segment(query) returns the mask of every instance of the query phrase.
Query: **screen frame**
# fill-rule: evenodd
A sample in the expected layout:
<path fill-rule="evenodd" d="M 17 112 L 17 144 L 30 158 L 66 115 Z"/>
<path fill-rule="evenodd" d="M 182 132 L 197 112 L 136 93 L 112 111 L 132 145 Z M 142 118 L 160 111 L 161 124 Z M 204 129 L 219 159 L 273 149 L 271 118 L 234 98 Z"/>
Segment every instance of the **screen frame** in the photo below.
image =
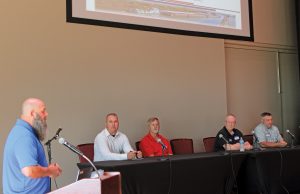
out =
<path fill-rule="evenodd" d="M 300 6 L 300 2 L 296 0 L 295 1 L 295 7 L 296 17 L 296 21 L 297 37 L 297 44 L 299 48 L 300 45 L 300 10 L 299 12 Z M 300 80 L 300 49 L 298 48 L 298 57 L 299 73 L 299 82 Z"/>
<path fill-rule="evenodd" d="M 70 23 L 73 23 L 84 24 L 102 26 L 109 27 L 113 27 L 127 29 L 155 32 L 174 34 L 181 35 L 195 36 L 204 37 L 217 38 L 226 39 L 237 40 L 250 41 L 254 41 L 253 18 L 252 4 L 252 0 L 246 0 L 248 1 L 249 13 L 249 36 L 243 36 L 226 34 L 222 34 L 206 32 L 191 31 L 175 29 L 151 26 L 133 24 L 110 21 L 98 20 L 86 18 L 73 17 L 72 8 L 73 0 L 66 0 L 66 21 Z"/>

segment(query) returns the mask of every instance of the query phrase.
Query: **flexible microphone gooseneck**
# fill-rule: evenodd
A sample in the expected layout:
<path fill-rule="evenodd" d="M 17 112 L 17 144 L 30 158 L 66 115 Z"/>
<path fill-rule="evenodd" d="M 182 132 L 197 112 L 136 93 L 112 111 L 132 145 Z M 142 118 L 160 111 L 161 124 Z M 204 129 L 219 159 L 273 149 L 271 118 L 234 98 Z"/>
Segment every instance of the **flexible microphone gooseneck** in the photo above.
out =
<path fill-rule="evenodd" d="M 287 129 L 286 132 L 294 139 L 296 139 L 296 137 L 292 132 L 291 134 L 290 130 Z"/>
<path fill-rule="evenodd" d="M 255 144 L 255 145 L 254 149 L 259 150 L 261 150 L 261 147 L 259 143 L 259 139 L 258 139 L 257 135 L 256 135 L 254 130 L 252 130 L 253 139 L 253 141 L 254 139 L 253 144 Z"/>
<path fill-rule="evenodd" d="M 70 149 L 70 150 L 86 159 L 93 168 L 97 174 L 100 179 L 101 174 L 100 176 L 100 174 L 95 166 L 91 160 L 86 156 L 78 149 L 73 145 L 68 142 L 63 138 L 62 137 L 58 139 L 59 143 Z"/>
<path fill-rule="evenodd" d="M 286 132 L 290 135 L 292 139 L 291 144 L 291 148 L 294 148 L 294 140 L 296 140 L 296 136 L 291 132 L 289 132 L 291 131 L 287 129 Z"/>
<path fill-rule="evenodd" d="M 160 138 L 157 138 L 157 142 L 160 144 L 161 144 L 163 150 L 166 150 L 167 148 L 167 147 L 162 141 Z"/>
<path fill-rule="evenodd" d="M 224 140 L 226 143 L 226 145 L 228 145 L 229 149 L 229 152 L 231 150 L 230 147 L 229 142 L 224 138 L 223 134 L 219 134 L 219 138 Z M 227 150 L 226 148 L 225 151 Z M 226 146 L 226 147 L 227 147 L 227 146 Z"/>

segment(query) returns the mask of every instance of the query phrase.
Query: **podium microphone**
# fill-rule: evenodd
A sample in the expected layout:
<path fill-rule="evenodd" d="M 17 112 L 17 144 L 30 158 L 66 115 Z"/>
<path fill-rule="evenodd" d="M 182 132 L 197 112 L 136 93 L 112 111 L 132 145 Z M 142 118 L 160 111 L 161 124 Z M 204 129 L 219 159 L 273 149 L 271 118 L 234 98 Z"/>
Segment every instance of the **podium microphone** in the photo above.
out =
<path fill-rule="evenodd" d="M 68 142 L 63 138 L 61 138 L 63 137 L 59 138 L 59 140 L 58 140 L 60 144 L 64 145 L 65 146 L 75 153 L 83 157 L 84 157 L 84 154 L 78 149 L 74 146 Z"/>
<path fill-rule="evenodd" d="M 78 149 L 73 145 L 71 144 L 63 138 L 61 138 L 63 137 L 59 138 L 58 142 L 63 145 L 70 149 L 70 150 L 86 159 L 93 168 L 97 174 L 100 179 L 100 174 L 95 166 L 91 160 L 86 156 Z"/>

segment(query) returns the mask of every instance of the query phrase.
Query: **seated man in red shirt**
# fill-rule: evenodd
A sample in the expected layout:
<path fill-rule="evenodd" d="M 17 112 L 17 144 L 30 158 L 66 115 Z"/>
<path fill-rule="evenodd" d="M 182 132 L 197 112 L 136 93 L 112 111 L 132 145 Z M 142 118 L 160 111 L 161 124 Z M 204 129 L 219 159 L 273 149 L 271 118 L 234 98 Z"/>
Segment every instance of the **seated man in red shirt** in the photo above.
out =
<path fill-rule="evenodd" d="M 139 146 L 141 150 L 144 157 L 149 157 L 167 155 L 173 155 L 172 150 L 169 142 L 166 138 L 159 134 L 160 127 L 159 120 L 157 117 L 153 117 L 149 119 L 148 119 L 147 123 L 149 131 L 149 132 L 141 141 Z"/>

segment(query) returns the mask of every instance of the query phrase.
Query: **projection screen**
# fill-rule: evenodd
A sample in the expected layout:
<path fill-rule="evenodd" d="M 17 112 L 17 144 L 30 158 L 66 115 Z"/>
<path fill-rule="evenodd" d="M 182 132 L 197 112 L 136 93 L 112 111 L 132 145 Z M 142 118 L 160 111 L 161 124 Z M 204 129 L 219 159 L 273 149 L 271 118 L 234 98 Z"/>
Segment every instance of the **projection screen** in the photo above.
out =
<path fill-rule="evenodd" d="M 244 40 L 253 41 L 252 4 L 252 0 L 67 0 L 67 22 L 106 26 L 159 32 L 177 34 L 196 36 L 214 37 L 218 38 Z"/>

